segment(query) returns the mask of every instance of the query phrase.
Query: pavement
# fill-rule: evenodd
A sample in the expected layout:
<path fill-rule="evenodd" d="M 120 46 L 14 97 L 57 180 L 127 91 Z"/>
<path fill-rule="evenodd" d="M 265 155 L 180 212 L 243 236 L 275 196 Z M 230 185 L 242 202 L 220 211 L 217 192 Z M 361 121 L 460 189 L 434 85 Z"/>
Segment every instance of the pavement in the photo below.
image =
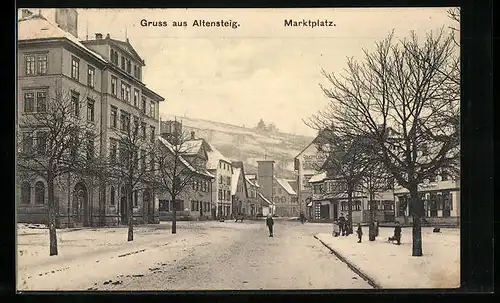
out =
<path fill-rule="evenodd" d="M 126 242 L 126 227 L 78 230 L 69 232 L 58 230 L 59 256 L 48 257 L 48 230 L 18 231 L 18 290 L 116 290 L 120 291 L 141 290 L 267 290 L 290 289 L 372 289 L 371 285 L 339 259 L 313 236 L 331 231 L 331 224 L 301 224 L 297 221 L 276 220 L 274 237 L 269 237 L 263 221 L 227 222 L 178 222 L 177 235 L 170 234 L 170 223 L 135 227 L 134 241 Z"/>
<path fill-rule="evenodd" d="M 321 233 L 314 235 L 340 259 L 350 266 L 352 270 L 368 280 L 376 288 L 392 289 L 409 288 L 458 288 L 460 284 L 460 230 L 456 228 L 441 228 L 441 233 L 433 233 L 431 228 L 426 227 L 422 228 L 422 236 L 423 256 L 417 257 L 412 257 L 412 228 L 402 228 L 402 245 L 395 245 L 387 241 L 388 237 L 393 235 L 393 228 L 385 228 L 381 227 L 376 241 L 368 241 L 368 228 L 364 229 L 363 241 L 357 244 L 357 236 L 354 234 L 347 237 L 333 237 L 331 233 Z"/>

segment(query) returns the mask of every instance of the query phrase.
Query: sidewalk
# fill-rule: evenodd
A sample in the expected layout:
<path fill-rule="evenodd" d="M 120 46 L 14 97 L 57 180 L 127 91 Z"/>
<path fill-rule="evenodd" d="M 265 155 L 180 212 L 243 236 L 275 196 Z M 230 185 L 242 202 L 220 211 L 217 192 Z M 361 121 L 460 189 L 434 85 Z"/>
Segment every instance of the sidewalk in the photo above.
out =
<path fill-rule="evenodd" d="M 319 233 L 315 237 L 344 258 L 349 263 L 369 278 L 381 288 L 457 288 L 460 284 L 460 229 L 441 229 L 441 233 L 433 233 L 431 228 L 422 228 L 423 248 L 424 255 L 420 257 L 412 257 L 411 228 L 403 228 L 401 245 L 395 245 L 388 242 L 387 238 L 393 234 L 393 228 L 380 228 L 378 238 L 372 242 L 368 241 L 368 228 L 363 228 L 363 243 L 357 243 L 357 236 L 354 234 L 347 237 L 333 237 L 331 233 Z"/>

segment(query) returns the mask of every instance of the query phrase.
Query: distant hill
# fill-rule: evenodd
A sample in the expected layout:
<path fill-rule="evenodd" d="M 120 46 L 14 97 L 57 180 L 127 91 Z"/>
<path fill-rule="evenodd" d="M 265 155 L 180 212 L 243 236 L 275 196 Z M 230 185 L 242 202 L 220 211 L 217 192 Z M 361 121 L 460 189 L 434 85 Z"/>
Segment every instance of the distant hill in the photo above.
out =
<path fill-rule="evenodd" d="M 279 132 L 268 132 L 219 122 L 183 117 L 178 117 L 177 120 L 182 120 L 183 128 L 188 131 L 195 131 L 196 137 L 203 138 L 213 145 L 225 156 L 232 160 L 244 162 L 246 173 L 257 173 L 257 160 L 262 160 L 267 159 L 276 161 L 275 166 L 276 175 L 285 178 L 294 178 L 294 157 L 300 153 L 313 139 L 312 137 L 291 134 Z M 174 117 L 164 117 L 165 118 L 171 119 Z"/>

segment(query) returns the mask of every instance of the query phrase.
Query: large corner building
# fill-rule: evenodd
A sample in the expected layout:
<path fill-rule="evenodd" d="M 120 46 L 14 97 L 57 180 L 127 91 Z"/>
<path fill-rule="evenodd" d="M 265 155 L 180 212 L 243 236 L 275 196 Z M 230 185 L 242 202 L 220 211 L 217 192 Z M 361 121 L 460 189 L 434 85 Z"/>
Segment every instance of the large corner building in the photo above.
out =
<path fill-rule="evenodd" d="M 93 143 L 95 148 L 101 155 L 117 151 L 116 130 L 127 126 L 133 117 L 140 117 L 145 139 L 155 141 L 159 130 L 159 103 L 165 99 L 144 85 L 142 78 L 145 62 L 127 39 L 123 41 L 97 33 L 90 39 L 82 40 L 77 37 L 78 15 L 76 9 L 54 9 L 45 15 L 28 10 L 23 10 L 18 21 L 18 65 L 17 110 L 18 116 L 36 113 L 53 93 L 62 92 L 69 94 L 74 102 L 84 102 L 83 108 L 78 117 L 94 124 L 101 134 Z M 68 175 L 57 180 L 56 193 L 57 221 L 59 226 L 85 226 L 110 225 L 125 223 L 128 215 L 125 205 L 124 189 L 120 186 L 92 182 L 90 176 L 72 176 Z M 45 223 L 47 219 L 47 182 L 39 177 L 31 180 L 20 180 L 19 185 L 18 222 L 35 223 Z M 135 192 L 133 196 L 134 218 L 139 222 L 158 222 L 158 205 L 157 194 L 152 188 Z M 18 129 L 22 133 L 22 124 Z M 36 131 L 33 138 L 36 142 Z"/>

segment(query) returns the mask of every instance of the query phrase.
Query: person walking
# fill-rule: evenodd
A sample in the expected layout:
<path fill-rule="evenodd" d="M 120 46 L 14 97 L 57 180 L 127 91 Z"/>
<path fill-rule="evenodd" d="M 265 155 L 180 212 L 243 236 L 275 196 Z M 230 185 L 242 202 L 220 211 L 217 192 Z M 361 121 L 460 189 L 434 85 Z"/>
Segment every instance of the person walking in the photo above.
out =
<path fill-rule="evenodd" d="M 266 223 L 266 224 L 269 230 L 269 237 L 273 237 L 273 229 L 274 221 L 271 215 L 270 214 L 267 216 Z"/>
<path fill-rule="evenodd" d="M 362 233 L 362 228 L 360 223 L 359 222 L 357 228 L 358 242 L 356 243 L 361 243 L 363 232 Z"/>

